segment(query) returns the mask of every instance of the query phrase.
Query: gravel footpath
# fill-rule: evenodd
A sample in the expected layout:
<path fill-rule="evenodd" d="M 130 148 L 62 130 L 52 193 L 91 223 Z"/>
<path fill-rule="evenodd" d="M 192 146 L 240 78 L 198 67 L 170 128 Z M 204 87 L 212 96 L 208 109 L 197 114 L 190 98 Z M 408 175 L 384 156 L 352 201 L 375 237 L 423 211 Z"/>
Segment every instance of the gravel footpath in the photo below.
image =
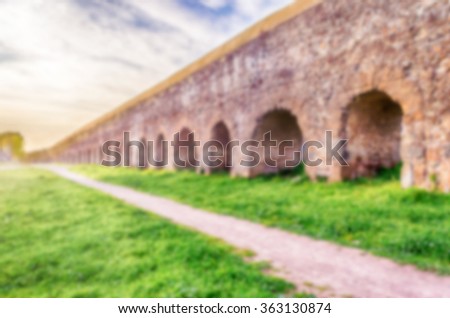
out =
<path fill-rule="evenodd" d="M 372 255 L 357 249 L 340 246 L 329 242 L 321 241 L 232 217 L 204 211 L 165 199 L 136 191 L 129 188 L 100 182 L 74 173 L 63 167 L 57 166 L 44 167 L 63 177 L 77 183 L 103 192 L 132 205 L 168 219 L 175 223 L 183 225 L 220 239 L 237 248 L 254 251 L 257 261 L 269 261 L 273 268 L 270 273 L 291 282 L 296 285 L 298 290 L 310 292 L 321 297 L 450 297 L 450 277 L 419 270 L 412 266 L 400 265 L 390 260 Z"/>

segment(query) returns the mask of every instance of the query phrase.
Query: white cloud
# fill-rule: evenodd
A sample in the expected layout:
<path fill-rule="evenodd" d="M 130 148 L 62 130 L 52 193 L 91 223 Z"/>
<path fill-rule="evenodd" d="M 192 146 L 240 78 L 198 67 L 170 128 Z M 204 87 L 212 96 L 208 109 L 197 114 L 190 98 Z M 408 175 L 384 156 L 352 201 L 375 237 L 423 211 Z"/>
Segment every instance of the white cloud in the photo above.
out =
<path fill-rule="evenodd" d="M 205 6 L 214 9 L 218 9 L 222 8 L 227 5 L 228 1 L 226 0 L 200 0 L 200 2 Z"/>
<path fill-rule="evenodd" d="M 76 0 L 54 1 L 33 0 L 27 1 L 3 0 L 0 4 L 0 20 L 3 24 L 0 33 L 0 131 L 11 130 L 24 132 L 28 150 L 50 146 L 64 136 L 168 76 L 183 66 L 191 62 L 255 21 L 289 1 L 255 0 L 232 0 L 234 10 L 231 14 L 219 15 L 213 19 L 180 4 L 179 0 L 152 1 L 134 0 L 105 2 L 101 0 Z M 223 0 L 198 0 L 211 9 L 218 9 L 231 3 Z"/>

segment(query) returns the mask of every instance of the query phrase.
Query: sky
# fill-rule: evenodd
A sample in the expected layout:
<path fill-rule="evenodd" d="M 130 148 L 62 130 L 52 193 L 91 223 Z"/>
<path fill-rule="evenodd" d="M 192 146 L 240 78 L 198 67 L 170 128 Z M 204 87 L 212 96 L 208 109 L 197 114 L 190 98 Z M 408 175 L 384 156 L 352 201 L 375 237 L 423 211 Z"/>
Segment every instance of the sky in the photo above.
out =
<path fill-rule="evenodd" d="M 264 17 L 288 4 L 293 0 L 60 0 L 56 1 L 38 0 L 0 0 L 0 133 L 7 131 L 18 131 L 24 135 L 26 151 L 31 151 L 49 147 L 86 124 L 154 85 L 194 61 Z"/>

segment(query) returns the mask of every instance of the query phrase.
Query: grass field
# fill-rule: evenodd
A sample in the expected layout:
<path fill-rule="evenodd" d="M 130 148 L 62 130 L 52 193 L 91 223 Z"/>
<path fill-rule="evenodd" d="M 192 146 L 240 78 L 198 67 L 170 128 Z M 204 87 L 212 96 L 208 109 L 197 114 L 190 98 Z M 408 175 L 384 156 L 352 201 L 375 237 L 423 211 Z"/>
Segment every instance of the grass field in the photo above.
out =
<path fill-rule="evenodd" d="M 170 198 L 197 207 L 219 213 L 227 214 L 295 232 L 367 250 L 375 254 L 388 257 L 398 261 L 417 265 L 419 268 L 431 270 L 444 274 L 450 274 L 450 196 L 438 193 L 431 193 L 416 189 L 402 190 L 398 181 L 398 171 L 386 171 L 378 179 L 334 184 L 310 183 L 303 174 L 269 177 L 261 177 L 249 180 L 239 178 L 233 179 L 226 175 L 201 176 L 189 171 L 177 172 L 100 167 L 96 166 L 76 166 L 73 170 L 107 182 L 126 185 L 139 190 Z"/>
<path fill-rule="evenodd" d="M 178 226 L 142 211 L 128 206 L 107 196 L 71 183 L 45 171 L 26 169 L 26 170 L 0 171 L 0 297 L 275 297 L 291 292 L 289 283 L 262 274 L 262 264 L 248 264 L 243 261 L 243 255 L 220 242 Z"/>

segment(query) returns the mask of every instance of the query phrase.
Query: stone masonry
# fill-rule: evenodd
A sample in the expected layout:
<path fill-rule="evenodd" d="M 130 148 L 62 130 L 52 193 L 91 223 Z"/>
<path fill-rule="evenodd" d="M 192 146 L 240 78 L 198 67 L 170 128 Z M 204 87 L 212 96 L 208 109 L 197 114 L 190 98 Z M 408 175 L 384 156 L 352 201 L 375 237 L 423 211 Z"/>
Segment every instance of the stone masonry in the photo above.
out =
<path fill-rule="evenodd" d="M 191 130 L 202 143 L 212 138 L 227 140 L 246 140 L 260 137 L 263 130 L 270 130 L 281 138 L 291 137 L 296 143 L 296 147 L 309 140 L 324 141 L 326 130 L 331 130 L 339 138 L 350 140 L 344 152 L 351 167 L 343 167 L 335 163 L 331 166 L 306 167 L 306 171 L 312 179 L 325 178 L 332 182 L 354 177 L 371 175 L 382 167 L 391 167 L 402 161 L 402 183 L 404 187 L 438 188 L 446 192 L 450 190 L 450 0 L 320 0 L 298 1 L 269 17 L 165 81 L 60 142 L 48 152 L 50 160 L 75 163 L 84 162 L 97 162 L 102 158 L 101 145 L 108 140 L 122 140 L 123 131 L 129 131 L 135 140 L 172 140 L 176 132 Z M 235 149 L 231 171 L 231 175 L 250 176 L 266 172 L 265 167 L 248 168 L 238 164 L 243 155 Z M 319 159 L 325 156 L 322 150 L 312 154 Z M 174 156 L 169 152 L 169 161 Z"/>

